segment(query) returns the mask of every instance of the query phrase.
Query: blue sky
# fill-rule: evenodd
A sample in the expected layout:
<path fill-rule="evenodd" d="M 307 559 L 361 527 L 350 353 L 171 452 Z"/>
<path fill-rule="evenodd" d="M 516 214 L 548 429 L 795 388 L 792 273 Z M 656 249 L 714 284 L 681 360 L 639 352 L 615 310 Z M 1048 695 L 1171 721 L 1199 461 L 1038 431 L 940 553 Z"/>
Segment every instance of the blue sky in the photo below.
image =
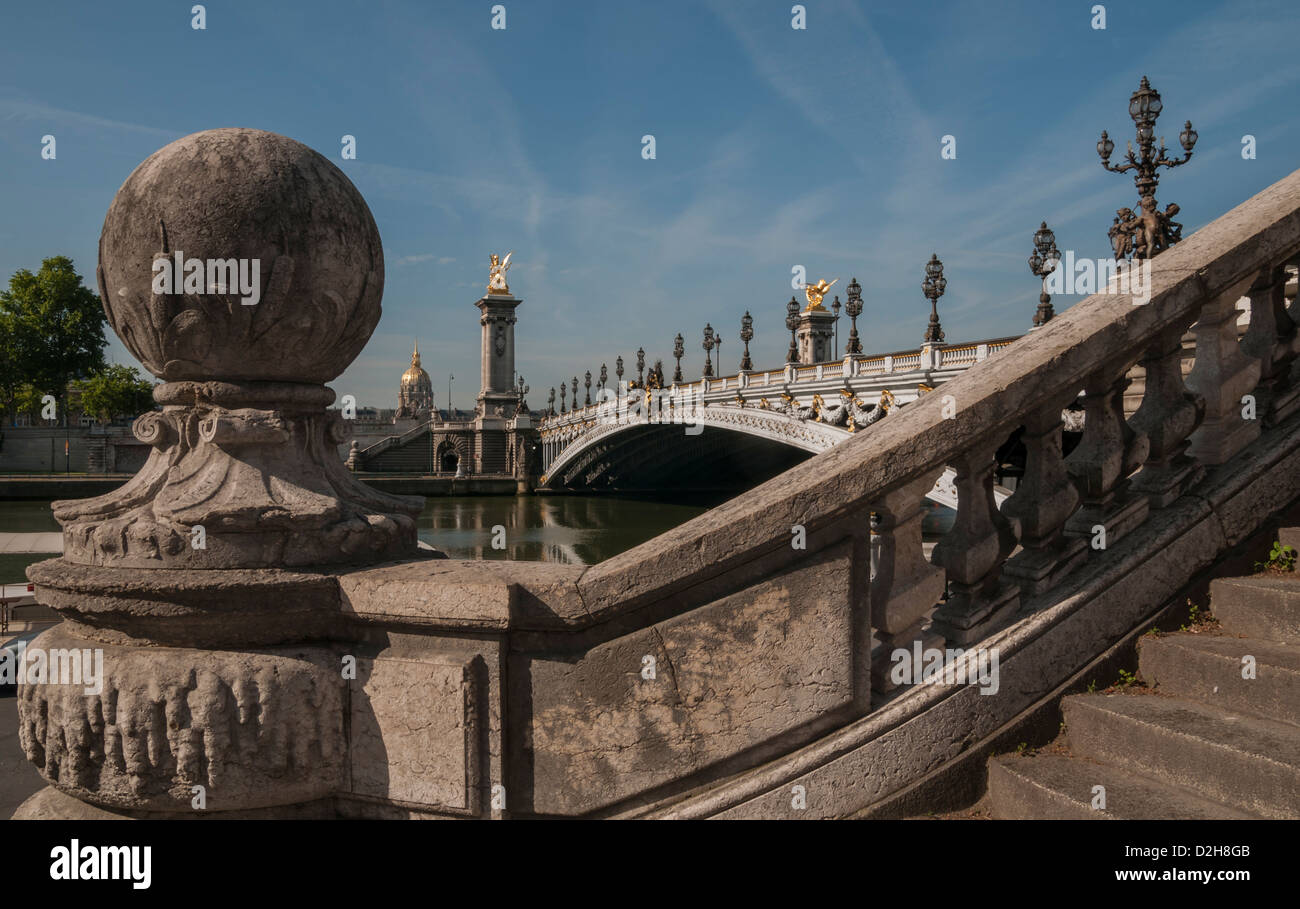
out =
<path fill-rule="evenodd" d="M 517 364 L 540 407 L 551 385 L 644 348 L 670 365 L 673 334 L 687 337 L 687 375 L 699 375 L 705 322 L 723 334 L 725 367 L 736 369 L 740 317 L 748 309 L 755 318 L 754 360 L 759 367 L 780 365 L 789 339 L 783 324 L 793 265 L 804 265 L 810 279 L 858 277 L 864 288 L 863 345 L 876 353 L 917 346 L 929 313 L 919 286 L 929 255 L 938 252 L 949 282 L 939 310 L 949 343 L 1017 333 L 1029 326 L 1039 289 L 1026 264 L 1033 232 L 1043 218 L 1078 256 L 1107 256 L 1106 231 L 1115 209 L 1136 202 L 1130 177 L 1103 172 L 1094 145 L 1105 127 L 1121 151 L 1133 132 L 1126 99 L 1146 73 L 1166 106 L 1157 130 L 1171 145 L 1188 117 L 1201 135 L 1191 164 L 1163 176 L 1158 199 L 1178 202 L 1187 234 L 1300 165 L 1299 58 L 1294 51 L 1300 8 L 1293 0 L 1176 4 L 1151 21 L 1148 4 L 1107 2 L 1107 30 L 1090 28 L 1092 3 L 888 3 L 809 0 L 806 31 L 791 29 L 791 2 L 650 2 L 505 0 L 507 29 L 490 29 L 492 2 L 208 2 L 206 31 L 190 28 L 190 2 L 28 3 L 0 0 L 0 278 L 55 254 L 69 254 L 92 287 L 99 230 L 112 195 L 138 163 L 168 141 L 202 129 L 239 125 L 271 130 L 303 141 L 337 162 L 365 196 L 379 225 L 387 260 L 383 318 L 364 353 L 332 386 L 368 404 L 391 406 L 415 336 L 442 407 L 454 372 L 453 404 L 469 407 L 479 378 L 477 310 L 489 252 L 515 250 L 510 286 L 520 297 Z M 342 135 L 357 136 L 357 160 L 340 160 Z M 57 160 L 39 156 L 44 134 L 57 136 Z M 939 156 L 944 134 L 956 137 L 956 160 Z M 1257 138 L 1257 159 L 1240 156 L 1245 134 Z M 656 159 L 640 156 L 644 134 L 656 137 Z M 135 364 L 114 338 L 110 359 Z"/>

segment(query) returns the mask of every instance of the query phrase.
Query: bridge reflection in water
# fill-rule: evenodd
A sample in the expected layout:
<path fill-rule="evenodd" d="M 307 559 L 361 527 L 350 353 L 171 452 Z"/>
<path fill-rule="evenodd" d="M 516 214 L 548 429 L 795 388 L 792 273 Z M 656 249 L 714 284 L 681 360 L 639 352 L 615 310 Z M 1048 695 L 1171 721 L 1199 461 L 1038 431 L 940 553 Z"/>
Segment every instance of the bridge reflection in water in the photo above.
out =
<path fill-rule="evenodd" d="M 682 493 L 671 499 L 614 495 L 577 495 L 430 497 L 419 519 L 419 538 L 454 558 L 559 562 L 565 564 L 595 564 L 633 547 L 695 517 L 731 497 L 734 492 Z M 923 520 L 923 534 L 930 543 L 950 527 L 955 512 L 932 501 Z M 505 548 L 492 547 L 495 527 L 504 527 L 504 534 L 496 534 Z"/>

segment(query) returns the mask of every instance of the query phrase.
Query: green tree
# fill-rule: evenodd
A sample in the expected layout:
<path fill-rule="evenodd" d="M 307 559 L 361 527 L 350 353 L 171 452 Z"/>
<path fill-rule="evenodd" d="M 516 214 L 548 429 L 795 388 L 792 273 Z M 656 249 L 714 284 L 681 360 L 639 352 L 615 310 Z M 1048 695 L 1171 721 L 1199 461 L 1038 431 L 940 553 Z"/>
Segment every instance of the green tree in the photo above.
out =
<path fill-rule="evenodd" d="M 80 392 L 82 410 L 104 424 L 116 417 L 125 415 L 133 417 L 153 407 L 152 390 L 154 385 L 142 377 L 136 368 L 114 364 L 97 371 L 85 380 L 74 382 L 72 386 Z"/>
<path fill-rule="evenodd" d="M 67 420 L 67 388 L 70 382 L 103 368 L 106 318 L 97 295 L 85 286 L 68 257 L 57 256 L 44 260 L 38 274 L 22 268 L 11 276 L 8 291 L 0 291 L 0 327 L 8 337 L 8 344 L 0 347 L 0 356 L 4 356 L 4 346 L 9 348 L 9 367 L 0 364 L 0 381 L 5 381 L 4 369 L 14 372 L 18 381 L 28 383 L 40 393 L 54 395 L 59 404 L 59 414 L 63 421 Z M 7 392 L 11 402 L 18 382 Z"/>

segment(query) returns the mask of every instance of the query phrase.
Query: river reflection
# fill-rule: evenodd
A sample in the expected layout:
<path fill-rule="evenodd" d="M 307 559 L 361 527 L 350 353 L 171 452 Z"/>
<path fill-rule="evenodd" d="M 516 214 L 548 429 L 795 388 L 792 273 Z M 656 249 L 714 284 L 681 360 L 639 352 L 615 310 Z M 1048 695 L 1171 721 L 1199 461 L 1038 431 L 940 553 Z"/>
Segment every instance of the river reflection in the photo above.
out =
<path fill-rule="evenodd" d="M 555 495 L 428 497 L 419 519 L 419 538 L 454 558 L 546 561 L 573 564 L 594 564 L 625 551 L 700 514 L 726 500 L 727 494 L 654 500 L 608 496 Z M 59 530 L 47 501 L 10 501 L 0 501 L 0 532 L 28 533 Z M 923 525 L 925 540 L 933 542 L 952 525 L 953 512 L 927 501 Z M 49 555 L 0 555 L 0 582 L 21 580 L 24 567 Z M 504 548 L 493 548 L 494 527 L 505 528 L 495 536 Z"/>
<path fill-rule="evenodd" d="M 721 497 L 660 501 L 607 496 L 546 495 L 513 497 L 429 497 L 419 520 L 419 538 L 455 558 L 509 559 L 591 565 L 627 550 L 706 511 L 726 498 Z M 494 539 L 504 548 L 493 548 Z"/>

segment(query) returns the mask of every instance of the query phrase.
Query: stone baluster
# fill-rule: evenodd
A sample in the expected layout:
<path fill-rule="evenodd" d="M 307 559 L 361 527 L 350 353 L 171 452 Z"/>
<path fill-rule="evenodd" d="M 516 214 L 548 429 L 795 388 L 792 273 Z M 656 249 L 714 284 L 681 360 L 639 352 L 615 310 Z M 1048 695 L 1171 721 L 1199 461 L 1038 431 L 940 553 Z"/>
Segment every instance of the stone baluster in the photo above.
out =
<path fill-rule="evenodd" d="M 1207 466 L 1222 464 L 1260 435 L 1260 420 L 1243 418 L 1243 397 L 1254 390 L 1260 378 L 1260 360 L 1244 353 L 1238 340 L 1236 303 L 1253 281 L 1248 278 L 1203 306 L 1194 329 L 1196 337 L 1196 355 L 1194 365 L 1186 380 L 1186 387 L 1205 398 L 1204 418 L 1192 437 L 1188 453 Z"/>
<path fill-rule="evenodd" d="M 1188 439 L 1204 416 L 1205 398 L 1187 390 L 1182 373 L 1184 321 L 1167 328 L 1146 351 L 1141 363 L 1145 373 L 1145 392 L 1140 406 L 1130 422 L 1131 427 L 1148 437 L 1150 448 L 1146 462 L 1134 480 L 1134 491 L 1145 496 L 1152 508 L 1165 508 L 1203 477 L 1204 469 L 1186 453 L 1190 444 Z"/>
<path fill-rule="evenodd" d="M 1006 564 L 1004 573 L 1018 581 L 1024 594 L 1036 594 L 1046 591 L 1081 562 L 1086 553 L 1086 544 L 1078 538 L 1065 536 L 1064 525 L 1078 505 L 1081 498 L 1070 480 L 1062 452 L 1062 407 L 1070 401 L 1058 399 L 1027 416 L 1022 437 L 1026 450 L 1025 472 L 1014 494 L 1003 503 L 1002 514 L 1020 521 L 1022 551 Z"/>
<path fill-rule="evenodd" d="M 1123 412 L 1123 392 L 1131 382 L 1126 375 L 1128 363 L 1096 371 L 1085 383 L 1085 420 L 1082 440 L 1066 461 L 1068 471 L 1081 497 L 1081 506 L 1066 523 L 1066 535 L 1087 540 L 1094 549 L 1106 549 L 1144 521 L 1149 512 L 1149 504 L 1145 496 L 1132 494 L 1129 477 L 1146 460 L 1149 444 L 1146 438 L 1128 425 Z"/>
<path fill-rule="evenodd" d="M 1285 290 L 1289 275 L 1284 264 L 1266 271 L 1247 293 L 1252 305 L 1249 326 L 1240 343 L 1242 351 L 1249 357 L 1257 358 L 1260 363 L 1260 380 L 1255 392 L 1257 417 L 1268 427 L 1296 412 L 1300 405 L 1300 386 L 1293 382 L 1290 375 L 1292 363 L 1296 357 L 1300 339 L 1296 324 L 1286 309 Z"/>
<path fill-rule="evenodd" d="M 956 471 L 955 483 L 958 495 L 958 508 L 953 527 L 941 540 L 932 554 L 932 561 L 946 568 L 950 592 L 949 599 L 935 612 L 933 630 L 951 645 L 965 646 L 977 642 L 1008 623 L 1019 604 L 1018 585 L 1002 579 L 1002 564 L 1015 546 L 1018 529 L 1016 521 L 1003 515 L 997 508 L 993 493 L 996 445 L 986 443 L 968 448 L 951 465 Z"/>
<path fill-rule="evenodd" d="M 894 664 L 889 657 L 899 648 L 909 648 L 920 639 L 923 648 L 943 646 L 942 638 L 931 632 L 922 633 L 932 611 L 943 595 L 945 584 L 943 571 L 929 563 L 924 554 L 921 531 L 924 495 L 931 490 L 942 471 L 934 470 L 886 495 L 874 509 L 878 516 L 872 527 L 873 567 L 870 586 L 871 622 L 879 647 L 877 657 L 872 660 L 872 688 L 884 694 L 900 685 L 889 677 Z"/>

